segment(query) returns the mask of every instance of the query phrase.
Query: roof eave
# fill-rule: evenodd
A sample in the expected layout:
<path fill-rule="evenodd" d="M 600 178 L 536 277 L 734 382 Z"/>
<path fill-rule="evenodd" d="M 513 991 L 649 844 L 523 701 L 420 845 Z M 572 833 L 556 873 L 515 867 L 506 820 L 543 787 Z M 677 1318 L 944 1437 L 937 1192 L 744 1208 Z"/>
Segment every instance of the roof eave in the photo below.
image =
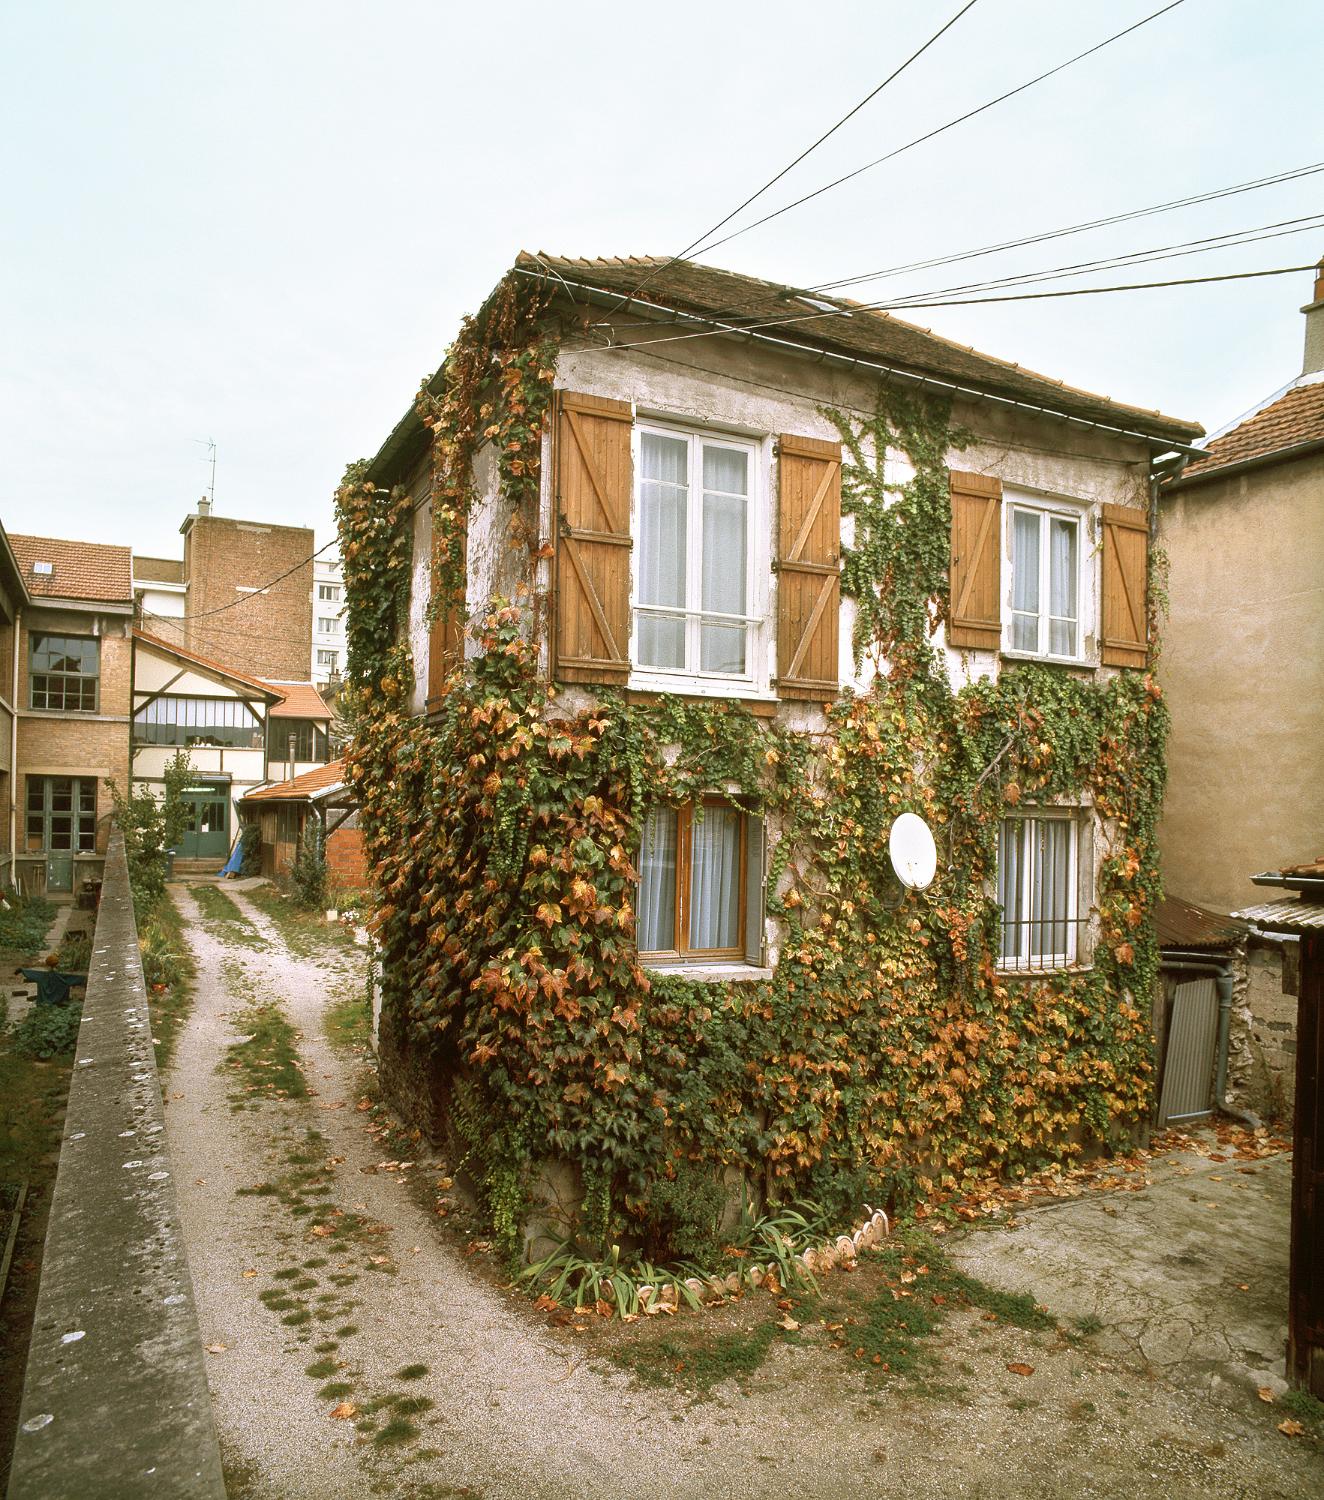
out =
<path fill-rule="evenodd" d="M 1315 452 L 1324 451 L 1324 436 L 1212 467 L 1189 474 L 1185 473 L 1165 482 L 1162 488 L 1164 493 L 1173 490 L 1190 488 L 1205 482 L 1224 478 L 1308 456 Z M 1208 456 L 1208 450 L 1200 450 L 1203 456 Z"/>

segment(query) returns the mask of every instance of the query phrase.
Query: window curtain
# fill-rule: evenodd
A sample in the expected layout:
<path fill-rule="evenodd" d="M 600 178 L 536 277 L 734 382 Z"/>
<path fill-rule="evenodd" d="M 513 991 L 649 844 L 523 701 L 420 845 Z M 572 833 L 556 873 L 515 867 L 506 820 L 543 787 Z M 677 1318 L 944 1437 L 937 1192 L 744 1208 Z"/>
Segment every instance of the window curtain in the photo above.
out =
<path fill-rule="evenodd" d="M 740 813 L 733 809 L 708 806 L 691 825 L 690 949 L 697 950 L 735 948 L 739 942 Z"/>
<path fill-rule="evenodd" d="M 748 463 L 746 453 L 705 444 L 703 451 L 703 500 L 701 609 L 723 614 L 740 615 L 747 614 L 747 561 Z M 746 626 L 703 622 L 701 628 L 700 671 L 740 675 L 746 671 Z"/>
<path fill-rule="evenodd" d="M 999 829 L 997 875 L 998 899 L 1002 912 L 1001 959 L 1004 964 L 1013 964 L 1021 959 L 1024 948 L 1025 931 L 1023 925 L 1024 916 L 1022 892 L 1021 839 L 1025 824 L 1020 820 L 1008 820 L 1002 822 Z"/>
<path fill-rule="evenodd" d="M 1031 848 L 1030 888 L 1031 954 L 1038 958 L 1063 958 L 1069 956 L 1067 919 L 1070 913 L 1071 847 L 1071 823 L 1061 818 L 1026 821 Z"/>
<path fill-rule="evenodd" d="M 688 443 L 682 439 L 646 432 L 641 437 L 640 526 L 638 557 L 638 603 L 685 608 L 688 499 Z M 686 623 L 683 615 L 672 617 L 649 612 L 638 615 L 638 644 L 640 665 L 683 670 L 686 664 Z"/>
<path fill-rule="evenodd" d="M 675 921 L 677 837 L 677 812 L 669 808 L 655 808 L 646 815 L 640 857 L 640 888 L 638 902 L 638 948 L 644 952 L 668 951 L 676 947 Z"/>
<path fill-rule="evenodd" d="M 1077 561 L 1078 527 L 1075 522 L 1053 518 L 1050 524 L 1050 590 L 1049 613 L 1050 653 L 1060 655 L 1076 655 L 1077 600 Z"/>
<path fill-rule="evenodd" d="M 1013 513 L 1012 561 L 1013 584 L 1012 589 L 1012 648 L 1035 653 L 1040 649 L 1038 616 L 1040 607 L 1040 516 L 1033 512 L 1016 509 Z"/>

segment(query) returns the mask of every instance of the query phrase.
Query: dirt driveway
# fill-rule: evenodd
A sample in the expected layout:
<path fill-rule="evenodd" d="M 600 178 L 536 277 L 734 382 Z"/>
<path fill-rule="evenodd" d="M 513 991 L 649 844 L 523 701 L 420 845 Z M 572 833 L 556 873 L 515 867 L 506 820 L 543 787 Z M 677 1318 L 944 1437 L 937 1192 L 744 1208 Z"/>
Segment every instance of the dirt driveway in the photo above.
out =
<path fill-rule="evenodd" d="M 232 908 L 177 887 L 199 965 L 196 1001 L 165 1085 L 170 1146 L 231 1500 L 327 1500 L 373 1494 L 428 1500 L 457 1496 L 530 1500 L 826 1500 L 858 1493 L 905 1497 L 1126 1496 L 1128 1500 L 1314 1497 L 1324 1491 L 1324 1464 L 1314 1437 L 1286 1438 L 1274 1429 L 1282 1414 L 1232 1386 L 1214 1393 L 1152 1357 L 1139 1366 L 1132 1345 L 1075 1329 L 1070 1320 L 1109 1304 L 1080 1301 L 1063 1282 L 1062 1328 L 1027 1330 L 965 1306 L 948 1308 L 923 1379 L 891 1382 L 851 1362 L 817 1322 L 765 1343 L 762 1362 L 700 1396 L 679 1387 L 643 1387 L 590 1336 L 534 1313 L 526 1299 L 484 1280 L 382 1156 L 359 1108 L 354 1055 L 332 1043 L 338 1009 L 362 984 L 362 954 L 328 939 L 309 940 L 236 894 Z M 738 1316 L 781 1317 L 762 1292 L 732 1308 L 675 1318 L 666 1332 L 700 1341 Z M 981 1272 L 990 1280 L 1031 1270 L 1009 1253 L 1020 1231 L 968 1236 L 962 1255 L 1003 1256 Z M 658 1336 L 656 1321 L 609 1330 L 619 1342 Z M 1062 1214 L 1023 1217 L 1050 1237 Z M 1273 1181 L 1249 1176 L 1243 1198 Z M 1261 1265 L 1248 1284 L 1282 1272 Z"/>

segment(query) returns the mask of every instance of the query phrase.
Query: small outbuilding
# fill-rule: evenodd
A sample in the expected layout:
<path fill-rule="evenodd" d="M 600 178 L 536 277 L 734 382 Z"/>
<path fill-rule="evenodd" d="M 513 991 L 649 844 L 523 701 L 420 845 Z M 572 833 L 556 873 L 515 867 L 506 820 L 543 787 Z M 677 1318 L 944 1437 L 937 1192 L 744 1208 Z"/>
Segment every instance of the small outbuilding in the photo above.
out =
<path fill-rule="evenodd" d="M 331 884 L 342 889 L 361 889 L 368 885 L 356 804 L 345 781 L 343 759 L 317 767 L 290 780 L 261 787 L 245 795 L 241 805 L 241 818 L 245 824 L 256 824 L 261 830 L 261 874 L 274 878 L 289 875 L 310 816 L 319 821 Z"/>

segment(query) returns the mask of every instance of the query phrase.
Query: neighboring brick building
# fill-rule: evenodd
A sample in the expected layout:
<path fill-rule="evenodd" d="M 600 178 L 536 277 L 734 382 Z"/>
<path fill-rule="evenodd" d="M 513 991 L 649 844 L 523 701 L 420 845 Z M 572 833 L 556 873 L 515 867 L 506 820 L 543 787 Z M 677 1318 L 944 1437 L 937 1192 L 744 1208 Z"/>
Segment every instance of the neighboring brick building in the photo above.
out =
<path fill-rule="evenodd" d="M 0 887 L 13 884 L 13 852 L 18 840 L 18 796 L 21 789 L 14 773 L 17 732 L 14 650 L 15 632 L 22 613 L 31 603 L 20 569 L 4 530 L 0 526 Z"/>
<path fill-rule="evenodd" d="M 313 531 L 307 528 L 233 519 L 211 514 L 210 502 L 204 498 L 183 524 L 184 548 L 182 572 L 185 606 L 182 617 L 184 648 L 229 664 L 250 676 L 307 682 L 309 675 L 309 648 L 313 626 Z M 153 634 L 170 636 L 169 618 L 159 619 L 145 602 L 142 623 Z"/>
<path fill-rule="evenodd" d="M 129 548 L 12 534 L 9 539 L 27 597 L 17 621 L 16 757 L 14 821 L 20 826 L 15 875 L 28 890 L 74 892 L 83 879 L 100 877 L 112 808 L 108 780 L 128 790 L 132 655 L 133 586 Z M 14 683 L 12 655 L 7 666 L 7 681 Z"/>

